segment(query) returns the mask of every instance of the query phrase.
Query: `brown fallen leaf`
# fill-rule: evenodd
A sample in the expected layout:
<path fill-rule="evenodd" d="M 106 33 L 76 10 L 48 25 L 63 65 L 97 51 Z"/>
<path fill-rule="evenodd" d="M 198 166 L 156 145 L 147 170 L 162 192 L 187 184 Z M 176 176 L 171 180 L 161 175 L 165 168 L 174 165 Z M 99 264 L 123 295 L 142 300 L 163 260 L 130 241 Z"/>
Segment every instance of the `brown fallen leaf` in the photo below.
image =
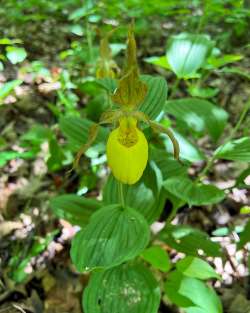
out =
<path fill-rule="evenodd" d="M 23 224 L 22 222 L 8 221 L 3 221 L 1 222 L 0 223 L 0 238 L 5 236 L 9 234 L 14 230 L 15 230 L 23 228 Z"/>

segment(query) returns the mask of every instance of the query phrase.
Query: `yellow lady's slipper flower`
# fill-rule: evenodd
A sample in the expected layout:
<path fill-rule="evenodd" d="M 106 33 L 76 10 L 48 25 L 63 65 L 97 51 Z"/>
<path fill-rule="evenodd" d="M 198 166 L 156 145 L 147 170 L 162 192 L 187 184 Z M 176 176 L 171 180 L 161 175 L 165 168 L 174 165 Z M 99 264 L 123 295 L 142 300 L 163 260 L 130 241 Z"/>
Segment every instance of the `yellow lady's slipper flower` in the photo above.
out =
<path fill-rule="evenodd" d="M 95 123 L 90 127 L 88 140 L 80 149 L 74 161 L 74 169 L 78 164 L 81 156 L 88 149 L 95 140 L 98 134 L 99 126 L 107 124 L 115 124 L 119 123 L 118 127 L 110 133 L 106 148 L 108 164 L 112 171 L 115 178 L 125 184 L 134 184 L 140 179 L 146 166 L 148 158 L 148 143 L 143 133 L 137 128 L 137 121 L 143 122 L 157 132 L 164 133 L 169 137 L 173 144 L 174 156 L 179 161 L 179 145 L 172 132 L 160 124 L 152 120 L 143 112 L 138 109 L 149 92 L 147 84 L 141 80 L 137 63 L 136 54 L 136 44 L 133 32 L 133 24 L 129 30 L 127 47 L 126 62 L 122 76 L 118 82 L 117 87 L 111 96 L 111 100 L 119 107 L 114 110 L 111 103 L 111 110 L 103 113 L 100 119 L 99 123 Z M 100 57 L 97 69 L 97 77 L 113 77 L 115 73 L 118 69 L 112 58 L 111 50 L 108 44 L 109 34 L 101 40 L 100 51 Z"/>
<path fill-rule="evenodd" d="M 133 184 L 137 182 L 141 177 L 146 166 L 148 158 L 148 144 L 146 139 L 143 133 L 137 127 L 137 120 L 133 117 L 121 117 L 119 121 L 119 127 L 112 131 L 109 136 L 107 144 L 107 158 L 109 166 L 110 167 L 115 178 L 125 184 Z"/>

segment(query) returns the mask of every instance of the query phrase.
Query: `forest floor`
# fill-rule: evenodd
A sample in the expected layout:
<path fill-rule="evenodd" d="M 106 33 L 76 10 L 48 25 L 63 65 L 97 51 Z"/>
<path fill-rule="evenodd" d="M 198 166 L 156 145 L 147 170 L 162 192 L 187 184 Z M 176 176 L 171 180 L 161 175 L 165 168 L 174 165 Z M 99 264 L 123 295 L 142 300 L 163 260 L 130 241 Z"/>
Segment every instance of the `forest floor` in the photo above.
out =
<path fill-rule="evenodd" d="M 48 149 L 48 143 L 43 143 L 41 151 L 32 159 L 17 158 L 8 162 L 1 168 L 0 187 L 0 247 L 2 278 L 0 276 L 0 312 L 59 313 L 67 312 L 81 313 L 80 299 L 83 285 L 87 283 L 87 275 L 78 275 L 71 262 L 69 255 L 70 241 L 77 229 L 67 222 L 54 217 L 49 208 L 49 199 L 63 187 L 66 192 L 75 192 L 78 181 L 76 177 L 67 178 L 65 171 L 49 172 L 44 158 Z M 216 229 L 212 239 L 220 242 L 225 252 L 225 261 L 218 257 L 209 259 L 223 279 L 214 284 L 223 302 L 225 313 L 250 313 L 250 281 L 247 271 L 247 252 L 244 248 L 236 252 L 235 237 L 239 236 L 236 231 L 227 235 L 227 228 L 235 229 L 243 224 L 245 217 L 239 214 L 241 207 L 250 207 L 250 190 L 233 188 L 227 200 L 211 208 L 183 207 L 174 222 L 189 224 L 210 234 Z M 55 101 L 58 84 L 42 74 L 37 75 L 24 69 L 31 67 L 28 59 L 21 66 L 9 64 L 0 74 L 0 83 L 13 79 L 23 79 L 23 84 L 15 88 L 15 95 L 11 95 L 6 98 L 0 116 L 1 135 L 7 141 L 10 150 L 21 152 L 23 148 L 19 146 L 20 139 L 33 125 L 42 124 L 57 130 L 55 125 L 57 121 L 51 111 L 49 104 Z M 22 39 L 24 48 L 28 51 L 30 60 L 42 60 L 52 76 L 61 71 L 63 66 L 58 57 L 60 51 L 69 48 L 70 37 L 63 26 L 54 25 L 53 19 L 40 24 L 29 25 L 29 34 L 24 34 L 24 28 L 10 30 L 8 34 L 15 33 L 15 37 Z M 231 116 L 230 124 L 234 125 L 238 117 L 240 99 L 250 95 L 249 82 L 236 75 L 227 75 L 221 83 L 225 86 L 220 101 Z M 235 173 L 242 171 L 231 162 L 221 161 L 216 164 L 214 175 L 209 179 L 221 187 L 229 187 L 234 185 Z M 28 259 L 23 257 L 30 248 L 34 238 L 38 238 L 35 249 L 40 253 L 31 254 Z M 23 283 L 17 285 L 9 277 L 10 270 L 19 279 L 21 274 L 26 276 Z M 174 312 L 174 308 L 168 307 L 162 304 L 160 313 Z M 150 46 L 140 50 L 138 55 L 142 56 L 150 50 Z M 176 94 L 177 97 L 182 95 L 181 85 Z M 153 67 L 144 64 L 145 72 Z M 173 257 L 178 257 L 178 253 L 171 250 Z M 164 211 L 169 212 L 169 202 Z M 8 262 L 12 258 L 13 268 Z M 249 125 L 250 116 L 245 123 Z M 244 61 L 248 64 L 250 57 Z M 14 270 L 18 263 L 18 271 Z M 91 192 L 98 193 L 97 189 Z M 213 77 L 211 79 L 221 79 Z"/>

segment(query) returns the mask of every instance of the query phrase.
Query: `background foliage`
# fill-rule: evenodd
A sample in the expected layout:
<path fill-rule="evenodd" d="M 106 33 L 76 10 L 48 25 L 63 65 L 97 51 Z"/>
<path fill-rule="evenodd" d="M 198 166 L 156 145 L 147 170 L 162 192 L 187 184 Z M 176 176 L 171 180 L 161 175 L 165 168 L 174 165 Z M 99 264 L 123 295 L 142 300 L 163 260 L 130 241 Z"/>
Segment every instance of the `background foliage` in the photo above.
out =
<path fill-rule="evenodd" d="M 129 0 L 124 1 L 36 0 L 5 0 L 0 6 L 0 123 L 1 127 L 0 144 L 0 238 L 0 309 L 9 312 L 128 312 L 134 313 L 175 312 L 198 313 L 237 313 L 250 312 L 249 289 L 249 265 L 250 211 L 249 188 L 250 184 L 249 89 L 249 41 L 250 11 L 247 1 L 217 0 L 193 1 Z M 116 28 L 110 39 L 112 57 L 121 69 L 123 65 L 127 28 L 131 20 L 135 19 L 135 32 L 138 48 L 138 60 L 143 80 L 148 86 L 149 92 L 139 108 L 153 119 L 172 129 L 180 145 L 181 165 L 172 156 L 172 146 L 166 135 L 158 136 L 148 128 L 142 128 L 150 144 L 150 160 L 141 180 L 133 186 L 124 188 L 126 210 L 120 208 L 117 182 L 107 169 L 105 147 L 109 129 L 102 127 L 93 145 L 81 160 L 79 169 L 71 171 L 75 154 L 87 140 L 89 127 L 110 107 L 110 95 L 116 87 L 117 82 L 110 78 L 96 79 L 96 69 L 100 55 L 99 42 L 107 32 Z M 88 274 L 82 275 L 78 272 L 94 270 L 87 285 Z M 79 257 L 79 246 L 85 257 Z"/>

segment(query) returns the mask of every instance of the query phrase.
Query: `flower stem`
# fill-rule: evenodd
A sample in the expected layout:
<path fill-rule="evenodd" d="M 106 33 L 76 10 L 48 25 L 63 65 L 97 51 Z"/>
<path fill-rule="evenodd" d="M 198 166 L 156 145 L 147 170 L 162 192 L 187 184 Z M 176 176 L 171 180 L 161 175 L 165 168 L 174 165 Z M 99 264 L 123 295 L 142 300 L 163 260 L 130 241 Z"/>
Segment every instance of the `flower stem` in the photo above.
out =
<path fill-rule="evenodd" d="M 120 202 L 123 208 L 124 207 L 125 207 L 124 195 L 123 190 L 123 185 L 119 180 L 118 185 L 119 192 Z"/>

